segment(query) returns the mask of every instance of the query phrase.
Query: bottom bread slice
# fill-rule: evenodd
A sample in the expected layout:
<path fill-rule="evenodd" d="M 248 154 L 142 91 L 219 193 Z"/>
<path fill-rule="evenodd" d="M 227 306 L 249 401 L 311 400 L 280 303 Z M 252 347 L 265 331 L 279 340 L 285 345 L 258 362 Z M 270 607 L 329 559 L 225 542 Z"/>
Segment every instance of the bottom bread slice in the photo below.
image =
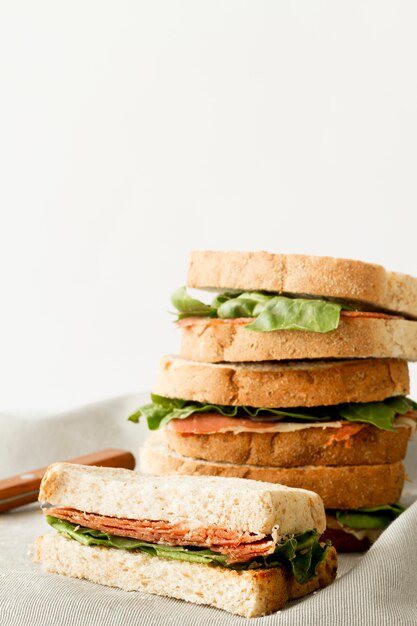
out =
<path fill-rule="evenodd" d="M 37 538 L 35 560 L 42 562 L 47 571 L 79 578 L 129 591 L 142 591 L 184 600 L 199 604 L 207 604 L 246 617 L 255 617 L 271 613 L 282 608 L 289 599 L 299 598 L 331 583 L 335 579 L 337 568 L 337 557 L 335 549 L 331 547 L 328 553 L 326 561 L 319 566 L 316 576 L 305 584 L 299 584 L 285 568 L 278 568 L 238 571 L 215 566 L 166 559 L 120 549 L 83 545 L 74 540 L 64 538 L 58 534 L 49 534 Z"/>
<path fill-rule="evenodd" d="M 220 462 L 211 462 L 187 457 L 171 452 L 161 445 L 153 445 L 151 437 L 149 443 L 140 449 L 141 472 L 158 475 L 176 474 L 189 475 L 210 475 L 236 477 L 265 481 L 313 491 L 319 494 L 323 500 L 326 509 L 352 509 L 377 506 L 394 502 L 400 498 L 405 476 L 403 463 L 399 462 L 389 464 L 342 466 L 308 466 L 287 468 L 283 467 L 244 465 Z"/>

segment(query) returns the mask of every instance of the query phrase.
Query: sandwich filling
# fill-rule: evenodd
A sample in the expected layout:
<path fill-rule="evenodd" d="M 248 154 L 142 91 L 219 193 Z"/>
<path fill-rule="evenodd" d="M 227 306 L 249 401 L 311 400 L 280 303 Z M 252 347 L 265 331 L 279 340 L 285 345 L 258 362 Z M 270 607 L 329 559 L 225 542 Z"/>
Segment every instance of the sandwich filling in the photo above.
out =
<path fill-rule="evenodd" d="M 85 545 L 92 545 L 145 552 L 150 556 L 193 562 L 239 570 L 278 567 L 284 566 L 290 569 L 299 583 L 306 583 L 315 575 L 318 567 L 326 558 L 330 544 L 319 544 L 319 534 L 314 530 L 285 538 L 278 542 L 272 536 L 246 532 L 238 532 L 214 526 L 206 528 L 197 528 L 181 523 L 172 523 L 162 520 L 134 520 L 109 517 L 64 507 L 47 509 L 47 522 L 59 533 L 69 539 L 77 541 Z"/>
<path fill-rule="evenodd" d="M 183 523 L 172 523 L 161 520 L 136 520 L 111 517 L 82 512 L 69 508 L 53 508 L 48 510 L 48 516 L 66 520 L 74 524 L 100 531 L 112 535 L 137 539 L 147 542 L 184 546 L 191 545 L 204 548 L 209 548 L 216 552 L 226 555 L 229 564 L 240 562 L 266 555 L 274 551 L 275 543 L 271 536 L 246 532 L 239 532 L 214 526 L 210 526 L 206 528 L 191 528 Z"/>
<path fill-rule="evenodd" d="M 347 302 L 304 297 L 292 297 L 264 292 L 221 292 L 213 298 L 210 304 L 206 304 L 190 296 L 184 286 L 175 291 L 171 298 L 172 303 L 178 313 L 178 324 L 183 325 L 202 324 L 202 333 L 208 325 L 226 320 L 242 324 L 249 330 L 260 332 L 267 332 L 279 330 L 293 330 L 326 333 L 336 330 L 339 325 L 341 316 L 352 317 L 366 317 L 388 319 L 405 319 L 397 314 L 390 314 L 380 311 L 370 311 L 356 303 Z"/>
<path fill-rule="evenodd" d="M 324 427 L 345 428 L 344 435 L 347 439 L 360 430 L 361 424 L 370 424 L 384 430 L 394 431 L 401 426 L 415 427 L 417 416 L 417 403 L 403 396 L 390 397 L 381 402 L 351 403 L 323 407 L 295 408 L 258 408 L 246 406 L 219 405 L 169 398 L 151 394 L 151 403 L 141 407 L 127 419 L 137 424 L 141 417 L 146 418 L 149 430 L 156 430 L 169 424 L 177 432 L 192 434 L 207 434 L 221 432 L 262 432 L 285 431 L 285 424 L 302 428 L 314 425 Z M 352 423 L 346 432 L 346 422 Z M 334 441 L 340 440 L 336 435 Z"/>
<path fill-rule="evenodd" d="M 344 528 L 360 530 L 368 529 L 377 530 L 383 530 L 400 515 L 405 511 L 404 507 L 397 503 L 393 504 L 389 504 L 368 508 L 332 511 L 338 523 Z"/>
<path fill-rule="evenodd" d="M 389 525 L 400 515 L 405 511 L 404 507 L 397 503 L 368 508 L 345 510 L 326 510 L 327 527 L 331 529 L 340 529 L 347 533 L 352 535 L 359 540 L 368 539 L 372 544 L 376 540 Z"/>
<path fill-rule="evenodd" d="M 351 423 L 347 421 L 337 420 L 326 422 L 299 423 L 293 422 L 260 422 L 243 418 L 230 418 L 210 413 L 204 413 L 190 416 L 184 419 L 175 419 L 169 422 L 167 428 L 182 436 L 193 435 L 202 435 L 228 433 L 240 434 L 244 432 L 253 433 L 286 433 L 313 428 L 332 429 L 329 439 L 324 445 L 329 446 L 337 442 L 345 442 L 347 448 L 352 446 L 352 437 L 365 428 L 366 424 Z M 416 430 L 416 419 L 405 415 L 394 418 L 394 428 L 406 427 Z"/>

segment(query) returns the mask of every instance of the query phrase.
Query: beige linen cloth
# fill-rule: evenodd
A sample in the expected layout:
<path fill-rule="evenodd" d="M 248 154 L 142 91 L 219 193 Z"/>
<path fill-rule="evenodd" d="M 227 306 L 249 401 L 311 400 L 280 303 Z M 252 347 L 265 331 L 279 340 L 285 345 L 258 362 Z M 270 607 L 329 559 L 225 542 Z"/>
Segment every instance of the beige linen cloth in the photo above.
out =
<path fill-rule="evenodd" d="M 417 626 L 417 506 L 416 502 L 386 530 L 366 555 L 341 555 L 338 579 L 334 584 L 301 600 L 289 603 L 283 610 L 270 616 L 249 620 L 230 615 L 220 610 L 138 592 L 131 593 L 61 576 L 45 574 L 39 565 L 32 562 L 34 540 L 37 535 L 49 531 L 36 504 L 0 515 L 0 626 L 193 626 L 197 625 L 230 626 L 246 623 L 268 626 Z M 145 400 L 145 395 L 115 399 L 64 414 L 28 418 L 0 415 L 0 478 L 106 447 L 120 447 L 136 452 L 147 428 L 126 422 L 126 417 Z M 408 504 L 417 498 L 417 437 L 410 445 L 406 463 L 409 480 L 406 484 L 403 501 Z"/>

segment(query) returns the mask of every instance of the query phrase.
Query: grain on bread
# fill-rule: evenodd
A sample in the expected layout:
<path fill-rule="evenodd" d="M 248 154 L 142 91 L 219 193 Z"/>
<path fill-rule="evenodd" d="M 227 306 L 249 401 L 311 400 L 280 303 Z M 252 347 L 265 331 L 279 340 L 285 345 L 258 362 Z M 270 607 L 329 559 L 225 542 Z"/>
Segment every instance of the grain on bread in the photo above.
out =
<path fill-rule="evenodd" d="M 167 449 L 183 456 L 215 462 L 224 462 L 262 466 L 295 467 L 303 465 L 366 465 L 392 463 L 402 460 L 405 456 L 408 442 L 412 429 L 408 426 L 402 426 L 393 431 L 381 430 L 371 425 L 357 424 L 361 428 L 348 439 L 337 441 L 334 436 L 338 433 L 339 428 L 314 426 L 287 432 L 241 432 L 237 433 L 229 432 L 206 434 L 182 434 L 168 428 L 163 429 Z"/>
<path fill-rule="evenodd" d="M 258 332 L 247 329 L 245 320 L 197 318 L 179 326 L 181 337 L 181 347 L 180 354 L 182 358 L 206 362 L 234 362 L 300 359 L 353 358 L 397 358 L 413 361 L 417 360 L 417 322 L 403 319 L 388 319 L 357 317 L 341 317 L 339 327 L 334 331 L 327 333 L 291 330 L 282 330 L 267 332 Z"/>
<path fill-rule="evenodd" d="M 249 291 L 266 291 L 297 295 L 308 295 L 351 300 L 367 304 L 371 307 L 402 313 L 417 318 L 417 279 L 405 274 L 390 272 L 379 265 L 353 260 L 328 257 L 297 255 L 274 254 L 262 251 L 250 252 L 192 251 L 190 255 L 187 284 L 189 287 Z"/>
<path fill-rule="evenodd" d="M 211 476 L 230 476 L 270 482 L 313 491 L 320 495 L 326 508 L 339 509 L 351 509 L 377 506 L 395 502 L 400 498 L 405 476 L 403 463 L 399 462 L 389 464 L 344 466 L 308 466 L 288 468 L 267 466 L 243 465 L 205 461 L 179 455 L 169 451 L 163 446 L 154 446 L 151 440 L 150 445 L 144 445 L 140 450 L 140 463 L 142 472 L 158 475 L 174 474 Z"/>
<path fill-rule="evenodd" d="M 172 356 L 165 356 L 161 361 L 153 391 L 162 396 L 225 405 L 243 405 L 268 408 L 281 407 L 305 407 L 354 402 L 379 401 L 391 396 L 406 395 L 409 391 L 409 380 L 407 362 L 397 359 L 373 359 L 333 361 L 312 361 L 250 363 L 242 364 L 215 364 L 190 361 Z"/>

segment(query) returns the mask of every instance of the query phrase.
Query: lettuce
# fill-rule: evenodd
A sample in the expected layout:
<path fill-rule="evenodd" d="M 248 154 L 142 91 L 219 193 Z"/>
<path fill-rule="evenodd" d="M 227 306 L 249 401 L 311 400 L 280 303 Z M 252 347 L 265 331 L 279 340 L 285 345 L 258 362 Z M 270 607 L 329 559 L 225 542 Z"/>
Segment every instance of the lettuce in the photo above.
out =
<path fill-rule="evenodd" d="M 390 504 L 368 508 L 356 509 L 352 510 L 336 511 L 335 515 L 337 519 L 342 525 L 355 529 L 384 529 L 402 513 L 406 510 L 399 504 Z"/>
<path fill-rule="evenodd" d="M 203 316 L 216 317 L 224 319 L 233 318 L 257 318 L 245 326 L 247 329 L 260 332 L 268 332 L 278 330 L 299 330 L 322 333 L 326 333 L 337 329 L 340 321 L 340 310 L 346 307 L 339 303 L 317 299 L 293 298 L 258 292 L 227 292 L 214 296 L 210 306 L 191 297 L 184 286 L 175 291 L 171 298 L 172 303 L 178 312 L 178 319 L 195 316 Z"/>
<path fill-rule="evenodd" d="M 52 516 L 46 516 L 46 521 L 60 534 L 69 539 L 73 539 L 87 546 L 96 545 L 120 549 L 141 551 L 151 556 L 224 567 L 236 570 L 267 568 L 286 566 L 290 567 L 297 581 L 304 584 L 314 576 L 320 563 L 325 561 L 330 544 L 320 545 L 319 536 L 314 530 L 298 535 L 293 536 L 277 544 L 275 552 L 265 557 L 260 557 L 244 563 L 227 564 L 227 555 L 216 553 L 209 549 L 190 546 L 186 547 L 151 543 L 131 538 L 115 536 L 101 531 L 79 526 Z"/>
<path fill-rule="evenodd" d="M 256 319 L 245 327 L 254 331 L 265 332 L 279 330 L 295 330 L 310 331 L 320 333 L 326 333 L 338 329 L 340 318 L 341 305 L 336 303 L 319 300 L 282 297 L 278 296 L 272 298 L 266 305 L 262 307 L 261 312 L 256 315 L 257 307 L 254 308 Z"/>
<path fill-rule="evenodd" d="M 212 316 L 216 315 L 216 310 L 210 306 L 205 304 L 202 302 L 193 298 L 187 294 L 185 287 L 181 287 L 174 292 L 171 297 L 172 304 L 179 312 L 179 319 L 190 316 Z"/>
<path fill-rule="evenodd" d="M 397 414 L 403 414 L 417 407 L 416 403 L 409 399 L 402 396 L 393 397 L 380 402 L 342 404 L 325 407 L 318 407 L 287 409 L 271 408 L 257 408 L 246 406 L 230 406 L 202 403 L 177 399 L 172 399 L 153 394 L 151 398 L 152 402 L 141 407 L 127 419 L 137 424 L 142 416 L 147 419 L 149 430 L 156 430 L 164 426 L 173 419 L 184 419 L 195 413 L 213 412 L 228 417 L 243 417 L 265 421 L 277 421 L 288 418 L 286 421 L 328 421 L 342 419 L 353 422 L 369 423 L 380 429 L 394 431 L 394 419 Z"/>

